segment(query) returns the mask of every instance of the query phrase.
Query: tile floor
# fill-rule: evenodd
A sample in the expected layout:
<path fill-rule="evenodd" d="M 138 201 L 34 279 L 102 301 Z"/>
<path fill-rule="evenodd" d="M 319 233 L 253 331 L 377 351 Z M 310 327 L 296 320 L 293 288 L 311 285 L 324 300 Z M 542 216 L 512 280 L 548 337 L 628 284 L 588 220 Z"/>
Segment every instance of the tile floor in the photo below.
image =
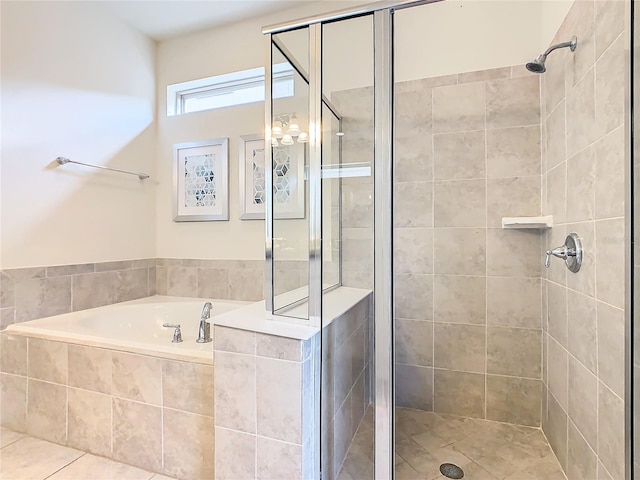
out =
<path fill-rule="evenodd" d="M 516 426 L 497 422 L 438 414 L 424 411 L 398 408 L 396 412 L 396 480 L 441 480 L 447 478 L 439 473 L 439 466 L 446 462 L 453 463 L 463 468 L 465 480 L 567 480 L 541 429 Z M 371 408 L 357 431 L 337 480 L 373 480 L 373 419 Z"/>
<path fill-rule="evenodd" d="M 0 428 L 0 480 L 155 480 L 175 480 L 168 477 L 73 449 L 41 440 L 5 429 Z"/>

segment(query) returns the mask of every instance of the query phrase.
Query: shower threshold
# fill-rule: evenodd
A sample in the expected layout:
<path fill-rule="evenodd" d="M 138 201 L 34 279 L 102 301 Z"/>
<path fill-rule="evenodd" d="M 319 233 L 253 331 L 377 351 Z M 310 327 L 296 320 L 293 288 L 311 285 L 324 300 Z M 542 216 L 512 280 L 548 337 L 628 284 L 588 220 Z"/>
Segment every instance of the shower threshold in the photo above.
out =
<path fill-rule="evenodd" d="M 450 463 L 460 467 L 464 473 L 464 479 L 477 480 L 567 480 L 541 429 L 514 425 L 486 420 L 433 413 L 420 410 L 396 408 L 396 455 L 395 462 L 396 480 L 441 480 L 449 478 L 441 473 L 440 465 Z M 348 453 L 337 480 L 373 480 L 373 410 L 371 406 L 351 443 Z"/>

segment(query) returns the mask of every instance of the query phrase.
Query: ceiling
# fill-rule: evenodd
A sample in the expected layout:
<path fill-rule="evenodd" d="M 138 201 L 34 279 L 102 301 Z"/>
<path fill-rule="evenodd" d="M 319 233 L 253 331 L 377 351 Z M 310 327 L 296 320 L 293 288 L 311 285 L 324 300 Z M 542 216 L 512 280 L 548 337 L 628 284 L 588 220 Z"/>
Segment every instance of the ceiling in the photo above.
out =
<path fill-rule="evenodd" d="M 107 1 L 101 2 L 105 8 L 122 19 L 136 29 L 155 40 L 160 41 L 195 31 L 223 25 L 288 9 L 313 0 L 237 0 L 233 1 L 205 0 L 201 1 L 187 0 L 133 0 L 131 1 Z"/>

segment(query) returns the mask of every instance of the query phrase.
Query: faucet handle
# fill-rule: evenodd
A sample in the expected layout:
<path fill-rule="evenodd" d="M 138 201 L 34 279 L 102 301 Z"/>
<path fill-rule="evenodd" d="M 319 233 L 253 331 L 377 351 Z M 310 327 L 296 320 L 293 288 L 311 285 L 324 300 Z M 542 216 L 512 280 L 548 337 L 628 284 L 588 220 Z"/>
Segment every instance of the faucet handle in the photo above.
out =
<path fill-rule="evenodd" d="M 164 322 L 163 327 L 170 328 L 175 328 L 173 336 L 172 343 L 179 343 L 183 342 L 181 334 L 181 325 L 177 324 L 173 324 L 165 323 Z"/>

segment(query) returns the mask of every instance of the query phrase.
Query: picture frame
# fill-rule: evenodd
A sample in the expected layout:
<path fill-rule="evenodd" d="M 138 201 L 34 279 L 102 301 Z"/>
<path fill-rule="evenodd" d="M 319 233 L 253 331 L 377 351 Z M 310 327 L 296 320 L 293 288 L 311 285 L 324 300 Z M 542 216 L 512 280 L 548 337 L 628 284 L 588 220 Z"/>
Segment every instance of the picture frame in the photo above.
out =
<path fill-rule="evenodd" d="M 304 158 L 305 153 L 304 144 L 295 143 L 291 145 L 280 145 L 273 148 L 274 155 L 283 161 L 274 168 L 274 198 L 275 218 L 280 219 L 290 219 L 305 218 Z M 240 150 L 239 172 L 241 216 L 241 220 L 265 219 L 265 204 L 264 171 L 265 149 L 263 135 L 241 135 L 242 144 Z"/>
<path fill-rule="evenodd" d="M 174 175 L 174 222 L 195 221 L 229 221 L 228 168 L 228 137 L 210 140 L 179 143 L 174 145 L 174 163 L 173 167 Z"/>

